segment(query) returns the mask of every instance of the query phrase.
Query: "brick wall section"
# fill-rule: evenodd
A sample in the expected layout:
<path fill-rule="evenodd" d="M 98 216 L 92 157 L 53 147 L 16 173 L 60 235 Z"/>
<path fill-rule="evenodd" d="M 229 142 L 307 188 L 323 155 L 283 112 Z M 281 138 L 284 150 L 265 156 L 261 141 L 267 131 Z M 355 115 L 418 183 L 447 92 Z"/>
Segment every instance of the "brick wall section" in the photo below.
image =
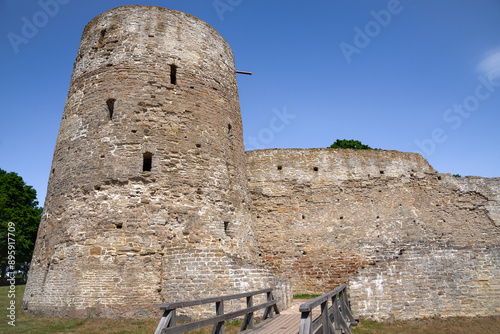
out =
<path fill-rule="evenodd" d="M 187 14 L 158 7 L 123 6 L 99 15 L 85 27 L 76 60 L 55 149 L 44 210 L 23 303 L 29 311 L 46 314 L 80 316 L 92 314 L 110 317 L 150 314 L 162 302 L 188 300 L 201 295 L 217 295 L 241 292 L 242 286 L 250 290 L 262 287 L 261 282 L 286 286 L 259 267 L 247 186 L 241 121 L 233 55 L 228 43 L 209 25 Z M 180 262 L 172 260 L 170 250 L 178 247 L 212 255 L 209 261 L 201 257 L 189 257 Z M 184 274 L 180 285 L 170 280 L 173 273 Z M 286 306 L 292 296 L 284 289 L 282 305 Z M 144 168 L 145 157 L 151 157 L 151 168 Z M 240 275 L 243 268 L 249 272 L 247 279 Z M 226 265 L 234 271 L 219 271 Z M 206 286 L 208 276 L 211 284 Z"/>
<path fill-rule="evenodd" d="M 500 242 L 500 230 L 498 226 L 498 199 L 500 179 L 468 178 L 455 178 L 448 174 L 439 174 L 418 154 L 389 151 L 366 151 L 319 149 L 282 149 L 278 150 L 260 150 L 247 152 L 249 187 L 253 201 L 259 254 L 268 268 L 292 281 L 294 293 L 323 293 L 345 282 L 350 284 L 351 299 L 355 313 L 379 319 L 391 317 L 405 318 L 428 316 L 433 312 L 445 315 L 462 315 L 466 304 L 471 303 L 478 307 L 473 314 L 500 314 L 496 301 L 500 298 L 498 282 L 494 277 L 499 268 L 498 249 Z M 441 261 L 440 265 L 428 265 L 449 253 L 461 261 Z M 418 291 L 422 300 L 431 300 L 424 309 L 423 303 L 412 301 Z M 483 288 L 466 289 L 473 281 L 480 281 Z M 438 295 L 430 292 L 441 285 L 449 287 Z M 378 286 L 384 286 L 383 293 L 373 294 Z M 436 301 L 443 303 L 442 308 L 432 308 Z M 453 276 L 451 272 L 459 271 L 464 268 L 461 275 Z M 392 284 L 398 279 L 402 280 L 399 285 Z M 491 277 L 487 283 L 483 277 Z M 398 271 L 402 274 L 393 279 Z M 379 304 L 373 301 L 380 298 Z"/>
<path fill-rule="evenodd" d="M 352 306 L 357 315 L 378 320 L 391 319 L 411 319 L 436 316 L 487 316 L 500 314 L 500 248 L 485 246 L 455 247 L 448 245 L 426 244 L 409 245 L 400 256 L 387 256 L 382 260 L 360 269 L 358 273 L 350 277 L 350 294 Z"/>
<path fill-rule="evenodd" d="M 292 292 L 290 282 L 279 278 L 262 267 L 257 267 L 253 264 L 245 263 L 238 258 L 228 256 L 219 248 L 214 247 L 210 249 L 205 246 L 191 245 L 186 246 L 172 245 L 166 252 L 166 266 L 171 268 L 165 277 L 164 287 L 165 293 L 173 300 L 185 300 L 186 291 L 190 293 L 190 298 L 194 299 L 211 297 L 223 294 L 240 293 L 263 289 L 269 287 L 274 287 L 273 295 L 278 301 L 278 306 L 280 310 L 290 307 Z M 243 300 L 246 308 L 246 299 L 232 301 L 224 304 L 225 312 L 235 309 L 241 309 Z M 214 315 L 214 304 L 208 304 L 206 308 L 199 308 L 197 313 L 210 314 Z M 255 297 L 254 305 L 264 302 L 265 294 Z M 180 310 L 181 314 L 186 311 Z"/>

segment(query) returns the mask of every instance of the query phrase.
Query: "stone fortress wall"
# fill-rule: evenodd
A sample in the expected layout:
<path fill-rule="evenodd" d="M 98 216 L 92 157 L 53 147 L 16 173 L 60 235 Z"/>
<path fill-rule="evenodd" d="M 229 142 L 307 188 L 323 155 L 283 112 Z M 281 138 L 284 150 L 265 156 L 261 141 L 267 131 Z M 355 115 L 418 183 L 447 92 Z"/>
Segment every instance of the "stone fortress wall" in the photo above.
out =
<path fill-rule="evenodd" d="M 272 149 L 247 152 L 249 184 L 256 220 L 256 235 L 259 242 L 259 255 L 267 267 L 291 280 L 294 293 L 322 293 L 343 283 L 348 283 L 353 311 L 359 315 L 379 319 L 395 318 L 406 319 L 425 316 L 482 315 L 500 314 L 500 217 L 498 213 L 500 196 L 500 178 L 482 178 L 476 177 L 456 178 L 448 174 L 439 174 L 418 154 L 392 151 L 323 149 Z"/>
<path fill-rule="evenodd" d="M 500 179 L 454 178 L 447 174 L 439 174 L 418 154 L 389 151 L 364 151 L 320 149 L 285 149 L 244 151 L 241 121 L 233 55 L 228 43 L 208 24 L 185 13 L 157 7 L 123 6 L 99 15 L 86 26 L 77 56 L 54 154 L 47 195 L 23 303 L 25 309 L 39 314 L 82 317 L 91 315 L 109 317 L 156 315 L 161 303 L 275 287 L 280 309 L 288 307 L 293 293 L 323 293 L 347 281 L 355 313 L 374 318 L 410 318 L 437 314 L 460 315 L 469 310 L 469 315 L 500 314 L 500 204 Z"/>

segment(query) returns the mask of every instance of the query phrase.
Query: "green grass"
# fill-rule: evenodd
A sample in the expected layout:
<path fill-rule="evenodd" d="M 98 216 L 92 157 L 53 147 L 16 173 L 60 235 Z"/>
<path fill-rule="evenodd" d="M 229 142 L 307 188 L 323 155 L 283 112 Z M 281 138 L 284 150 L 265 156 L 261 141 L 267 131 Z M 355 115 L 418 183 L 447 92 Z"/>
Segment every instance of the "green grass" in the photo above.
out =
<path fill-rule="evenodd" d="M 383 324 L 378 322 L 365 320 L 361 320 L 360 324 L 358 326 L 354 327 L 353 328 L 353 332 L 358 334 L 375 333 L 384 333 L 384 327 L 387 326 Z"/>

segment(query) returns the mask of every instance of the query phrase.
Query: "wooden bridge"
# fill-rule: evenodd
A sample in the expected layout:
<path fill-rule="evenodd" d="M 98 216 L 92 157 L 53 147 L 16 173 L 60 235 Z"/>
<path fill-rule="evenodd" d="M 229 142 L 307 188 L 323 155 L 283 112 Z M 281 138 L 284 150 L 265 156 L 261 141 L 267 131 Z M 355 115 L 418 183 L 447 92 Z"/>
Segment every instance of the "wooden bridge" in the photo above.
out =
<path fill-rule="evenodd" d="M 283 312 L 279 311 L 271 289 L 267 289 L 239 294 L 188 301 L 164 304 L 160 308 L 165 312 L 154 334 L 171 334 L 184 333 L 191 330 L 213 325 L 212 334 L 224 334 L 224 325 L 226 321 L 238 317 L 244 317 L 240 331 L 249 334 L 336 334 L 351 334 L 350 327 L 355 326 L 357 322 L 352 315 L 345 284 L 343 284 L 337 288 L 314 299 L 308 301 L 300 306 L 299 310 L 287 310 Z M 215 303 L 216 316 L 185 324 L 177 325 L 176 316 L 176 310 L 180 308 L 197 306 L 211 303 Z M 224 301 L 246 298 L 246 308 L 224 314 Z M 254 296 L 266 293 L 267 301 L 258 305 L 253 306 Z M 264 309 L 262 320 L 259 324 L 255 325 L 254 312 Z"/>

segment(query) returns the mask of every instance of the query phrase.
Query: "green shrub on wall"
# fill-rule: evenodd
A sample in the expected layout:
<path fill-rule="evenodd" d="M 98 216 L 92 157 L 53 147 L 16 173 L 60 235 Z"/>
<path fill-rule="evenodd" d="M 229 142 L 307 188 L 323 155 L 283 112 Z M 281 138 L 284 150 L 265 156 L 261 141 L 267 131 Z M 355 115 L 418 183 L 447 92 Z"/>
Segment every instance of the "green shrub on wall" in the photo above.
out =
<path fill-rule="evenodd" d="M 353 149 L 366 149 L 375 150 L 369 146 L 361 143 L 360 141 L 351 139 L 352 140 L 342 139 L 343 140 L 337 139 L 333 144 L 328 147 L 329 148 Z M 379 149 L 374 149 L 376 150 L 378 150 Z"/>

